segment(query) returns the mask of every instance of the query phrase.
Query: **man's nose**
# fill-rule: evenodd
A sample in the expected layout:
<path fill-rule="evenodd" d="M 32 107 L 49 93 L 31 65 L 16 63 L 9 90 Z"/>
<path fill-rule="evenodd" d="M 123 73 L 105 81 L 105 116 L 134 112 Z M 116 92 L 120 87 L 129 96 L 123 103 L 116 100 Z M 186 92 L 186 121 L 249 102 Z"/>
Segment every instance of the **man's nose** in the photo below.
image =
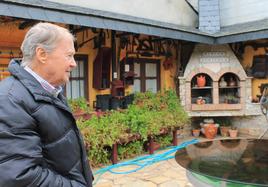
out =
<path fill-rule="evenodd" d="M 77 65 L 77 64 L 74 58 L 72 58 L 71 65 L 71 67 L 75 68 Z"/>

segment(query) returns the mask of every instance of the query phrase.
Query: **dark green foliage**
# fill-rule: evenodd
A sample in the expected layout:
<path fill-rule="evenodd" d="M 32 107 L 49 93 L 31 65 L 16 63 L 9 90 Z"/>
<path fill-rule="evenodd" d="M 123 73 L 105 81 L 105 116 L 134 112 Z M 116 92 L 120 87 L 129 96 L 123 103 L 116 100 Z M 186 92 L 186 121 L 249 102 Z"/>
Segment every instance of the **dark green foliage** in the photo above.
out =
<path fill-rule="evenodd" d="M 141 154 L 144 142 L 146 142 L 149 136 L 155 136 L 159 134 L 162 129 L 167 129 L 170 131 L 178 127 L 182 127 L 189 122 L 189 118 L 180 103 L 174 90 L 168 90 L 161 93 L 153 94 L 152 92 L 138 93 L 135 96 L 134 104 L 129 105 L 128 109 L 121 111 L 113 111 L 101 117 L 93 117 L 89 120 L 77 122 L 80 129 L 84 136 L 84 140 L 89 149 L 88 154 L 92 164 L 95 166 L 99 165 L 100 163 L 104 164 L 109 163 L 110 152 L 104 147 L 108 146 L 110 147 L 116 142 L 120 142 L 128 134 L 138 134 L 140 138 L 140 141 L 134 142 L 121 146 L 118 150 L 121 159 L 130 157 L 134 155 Z M 167 142 L 167 140 L 162 140 L 163 142 Z"/>

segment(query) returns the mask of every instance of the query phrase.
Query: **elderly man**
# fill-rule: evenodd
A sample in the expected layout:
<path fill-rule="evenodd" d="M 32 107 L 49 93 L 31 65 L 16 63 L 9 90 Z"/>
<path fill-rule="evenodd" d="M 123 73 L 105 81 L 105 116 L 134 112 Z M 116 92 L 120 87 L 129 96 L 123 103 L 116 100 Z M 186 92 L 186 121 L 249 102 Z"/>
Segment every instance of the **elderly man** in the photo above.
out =
<path fill-rule="evenodd" d="M 6 79 L 0 83 L 0 187 L 88 187 L 92 186 L 92 173 L 90 169 L 82 139 L 73 116 L 62 93 L 62 87 L 69 79 L 71 70 L 77 66 L 74 57 L 75 52 L 74 45 L 74 38 L 67 29 L 48 23 L 39 23 L 30 29 L 27 33 L 21 47 L 23 58 L 21 63 L 12 60 L 9 66 L 9 70 L 12 76 Z"/>

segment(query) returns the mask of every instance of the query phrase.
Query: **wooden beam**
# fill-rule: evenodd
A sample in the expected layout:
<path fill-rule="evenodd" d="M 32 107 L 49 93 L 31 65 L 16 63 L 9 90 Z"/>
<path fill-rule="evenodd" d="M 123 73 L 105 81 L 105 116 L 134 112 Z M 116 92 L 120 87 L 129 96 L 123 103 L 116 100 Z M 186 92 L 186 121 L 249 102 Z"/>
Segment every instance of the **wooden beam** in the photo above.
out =
<path fill-rule="evenodd" d="M 27 21 L 23 21 L 20 23 L 18 28 L 21 30 L 23 30 L 36 24 L 37 22 L 38 24 L 38 21 L 30 20 L 25 20 Z"/>
<path fill-rule="evenodd" d="M 0 50 L 1 48 L 4 49 L 2 48 L 7 49 L 14 48 L 19 49 L 21 45 L 21 43 L 19 42 L 12 42 L 0 41 Z"/>

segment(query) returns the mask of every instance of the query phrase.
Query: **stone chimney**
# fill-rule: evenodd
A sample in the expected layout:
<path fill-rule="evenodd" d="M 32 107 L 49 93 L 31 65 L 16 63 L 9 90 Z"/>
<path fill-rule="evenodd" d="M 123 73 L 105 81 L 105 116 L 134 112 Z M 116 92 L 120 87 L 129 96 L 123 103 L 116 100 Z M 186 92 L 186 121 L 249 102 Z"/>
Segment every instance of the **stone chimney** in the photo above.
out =
<path fill-rule="evenodd" d="M 219 4 L 219 0 L 199 0 L 199 30 L 205 32 L 210 33 L 212 34 L 217 32 L 220 31 L 220 15 Z"/>

